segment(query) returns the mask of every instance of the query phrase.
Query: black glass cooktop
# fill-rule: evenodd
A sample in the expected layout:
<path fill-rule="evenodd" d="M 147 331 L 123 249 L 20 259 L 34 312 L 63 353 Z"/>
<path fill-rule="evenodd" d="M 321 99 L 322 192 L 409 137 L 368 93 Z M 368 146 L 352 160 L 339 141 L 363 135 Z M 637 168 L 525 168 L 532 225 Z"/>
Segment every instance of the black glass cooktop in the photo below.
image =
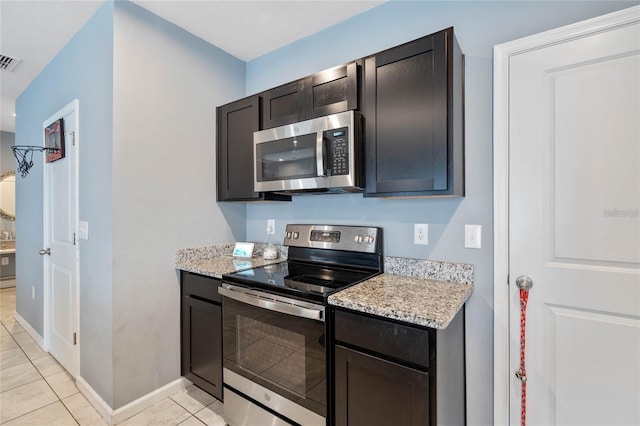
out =
<path fill-rule="evenodd" d="M 374 276 L 377 272 L 349 269 L 343 269 L 312 264 L 285 261 L 277 264 L 269 265 L 225 275 L 223 277 L 223 281 L 231 283 L 235 282 L 256 287 L 274 292 L 283 293 L 316 300 L 324 300 L 328 294 Z"/>

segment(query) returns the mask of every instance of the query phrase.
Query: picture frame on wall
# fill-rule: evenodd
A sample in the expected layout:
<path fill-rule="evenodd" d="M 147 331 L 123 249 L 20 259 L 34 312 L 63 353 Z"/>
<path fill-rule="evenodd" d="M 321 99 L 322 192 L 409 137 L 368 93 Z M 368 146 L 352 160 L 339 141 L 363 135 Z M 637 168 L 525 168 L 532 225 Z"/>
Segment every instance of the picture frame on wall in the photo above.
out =
<path fill-rule="evenodd" d="M 65 157 L 64 123 L 64 119 L 60 118 L 45 128 L 45 135 L 46 163 L 50 163 Z"/>

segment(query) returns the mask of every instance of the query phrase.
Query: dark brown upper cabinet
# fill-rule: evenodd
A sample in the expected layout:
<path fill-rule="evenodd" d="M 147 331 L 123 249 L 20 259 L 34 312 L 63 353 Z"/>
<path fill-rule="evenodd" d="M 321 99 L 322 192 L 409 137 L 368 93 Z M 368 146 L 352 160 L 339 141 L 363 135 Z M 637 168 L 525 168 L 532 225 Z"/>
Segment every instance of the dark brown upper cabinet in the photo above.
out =
<path fill-rule="evenodd" d="M 290 196 L 254 192 L 253 141 L 253 132 L 260 130 L 261 99 L 257 94 L 217 108 L 217 201 L 224 201 L 290 200 Z"/>
<path fill-rule="evenodd" d="M 266 91 L 261 94 L 264 101 L 264 106 L 262 115 L 263 129 L 290 124 L 313 118 L 345 111 L 358 109 L 358 79 L 359 67 L 355 61 L 317 73 L 313 75 Z"/>
<path fill-rule="evenodd" d="M 307 119 L 358 109 L 358 65 L 354 62 L 320 72 L 308 78 L 306 94 L 305 93 L 306 105 L 305 111 Z"/>
<path fill-rule="evenodd" d="M 381 52 L 364 59 L 363 114 L 365 118 L 366 150 L 365 159 L 366 181 L 365 196 L 395 197 L 436 196 L 464 196 L 464 154 L 463 57 L 452 27 Z"/>
<path fill-rule="evenodd" d="M 269 90 L 263 93 L 264 104 L 263 113 L 263 129 L 294 123 L 305 120 L 305 80 L 298 80 Z"/>

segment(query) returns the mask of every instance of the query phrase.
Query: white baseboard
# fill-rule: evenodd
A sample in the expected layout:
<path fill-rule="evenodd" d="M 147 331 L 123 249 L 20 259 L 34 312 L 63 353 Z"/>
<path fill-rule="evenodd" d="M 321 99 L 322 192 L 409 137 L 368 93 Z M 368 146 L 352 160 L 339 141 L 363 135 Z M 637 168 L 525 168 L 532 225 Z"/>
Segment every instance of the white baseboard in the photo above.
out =
<path fill-rule="evenodd" d="M 76 381 L 76 386 L 78 389 L 85 397 L 88 401 L 98 412 L 103 418 L 108 425 L 113 425 L 112 420 L 113 410 L 87 382 L 79 375 Z"/>
<path fill-rule="evenodd" d="M 143 411 L 158 402 L 184 389 L 191 384 L 188 380 L 182 377 L 167 384 L 115 410 L 112 409 L 83 378 L 79 376 L 76 382 L 76 385 L 80 391 L 87 399 L 92 406 L 96 409 L 106 422 L 109 425 L 117 424 Z"/>
<path fill-rule="evenodd" d="M 14 312 L 14 317 L 16 320 L 25 330 L 35 341 L 40 347 L 42 349 L 46 351 L 44 348 L 44 339 L 18 312 Z"/>

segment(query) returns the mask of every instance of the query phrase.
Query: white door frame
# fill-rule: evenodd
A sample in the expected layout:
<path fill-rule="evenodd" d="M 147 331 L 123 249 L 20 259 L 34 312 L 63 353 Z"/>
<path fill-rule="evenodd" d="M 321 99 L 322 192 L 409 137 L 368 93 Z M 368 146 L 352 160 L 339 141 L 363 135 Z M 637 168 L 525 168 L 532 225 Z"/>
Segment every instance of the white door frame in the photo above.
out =
<path fill-rule="evenodd" d="M 499 45 L 494 47 L 494 153 L 493 158 L 494 222 L 494 424 L 509 424 L 509 402 L 511 376 L 514 372 L 509 371 L 509 351 L 510 341 L 509 318 L 509 290 L 508 286 L 509 266 L 509 135 L 509 65 L 511 57 L 528 51 L 542 48 L 568 40 L 585 37 L 600 32 L 640 21 L 640 5 L 629 8 L 567 26 Z"/>
<path fill-rule="evenodd" d="M 59 118 L 75 113 L 75 127 L 72 129 L 65 127 L 65 143 L 69 146 L 72 142 L 75 146 L 75 155 L 72 156 L 74 163 L 72 166 L 77 178 L 79 174 L 79 100 L 75 99 L 43 122 L 43 129 Z M 50 274 L 48 274 L 48 268 L 44 267 L 43 272 L 44 296 L 43 322 L 44 338 L 44 350 L 48 352 L 50 347 L 51 327 L 50 319 L 52 298 L 51 297 L 51 289 Z M 46 247 L 49 243 L 48 239 L 49 227 L 46 218 L 48 214 L 48 194 L 46 190 L 47 186 L 46 184 L 47 174 L 43 172 L 43 241 Z M 75 256 L 76 262 L 74 270 L 77 279 L 76 292 L 76 324 L 78 331 L 80 324 L 80 308 L 79 253 L 79 244 L 75 244 Z M 79 179 L 75 178 L 75 192 L 76 196 L 75 203 L 75 211 L 76 222 L 74 227 L 77 235 L 77 230 L 79 214 Z M 75 348 L 77 361 L 75 371 L 69 373 L 73 375 L 74 379 L 79 378 L 80 364 L 80 339 L 78 338 Z M 73 138 L 66 137 L 68 132 L 73 132 Z M 43 161 L 43 168 L 45 166 L 44 159 Z M 66 158 L 70 161 L 70 157 Z"/>

